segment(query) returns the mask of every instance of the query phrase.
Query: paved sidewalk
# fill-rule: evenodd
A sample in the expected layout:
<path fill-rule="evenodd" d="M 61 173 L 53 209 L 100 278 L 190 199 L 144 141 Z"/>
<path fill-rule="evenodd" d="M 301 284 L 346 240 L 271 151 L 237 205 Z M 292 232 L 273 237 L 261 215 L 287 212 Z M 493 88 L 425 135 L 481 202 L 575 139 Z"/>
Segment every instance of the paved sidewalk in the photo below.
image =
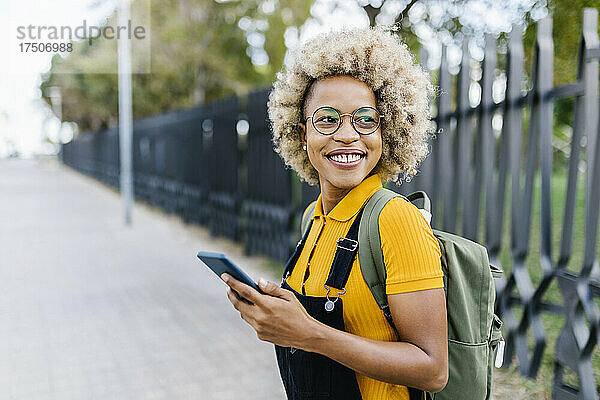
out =
<path fill-rule="evenodd" d="M 124 227 L 119 194 L 50 160 L 41 161 L 0 160 L 0 399 L 137 399 L 284 399 L 272 346 L 257 339 L 255 334 L 240 318 L 227 301 L 224 284 L 200 264 L 195 255 L 198 249 L 226 252 L 255 278 L 270 275 L 260 268 L 265 259 L 243 257 L 240 247 L 223 240 L 214 240 L 202 229 L 186 226 L 173 217 L 165 216 L 142 205 L 135 205 L 132 227 Z"/>

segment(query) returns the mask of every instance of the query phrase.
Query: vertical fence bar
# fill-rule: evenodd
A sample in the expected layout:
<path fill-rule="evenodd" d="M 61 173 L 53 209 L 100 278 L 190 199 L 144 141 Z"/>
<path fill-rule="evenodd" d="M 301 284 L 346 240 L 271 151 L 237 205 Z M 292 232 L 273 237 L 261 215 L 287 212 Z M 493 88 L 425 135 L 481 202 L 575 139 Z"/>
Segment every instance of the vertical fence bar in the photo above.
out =
<path fill-rule="evenodd" d="M 202 148 L 200 168 L 204 171 L 201 182 L 201 204 L 203 204 L 199 217 L 201 224 L 209 226 L 212 213 L 209 195 L 211 191 L 212 182 L 214 178 L 213 167 L 215 155 L 214 138 L 214 126 L 213 104 L 206 104 L 203 106 L 204 116 L 201 126 L 203 147 Z"/>
<path fill-rule="evenodd" d="M 434 170 L 435 168 L 432 155 L 428 155 L 419 167 L 419 172 L 411 183 L 411 187 L 417 190 L 423 190 L 432 196 L 434 183 L 433 185 Z M 428 54 L 425 48 L 421 47 L 419 54 L 419 64 L 424 70 L 429 71 L 428 66 Z M 433 144 L 430 144 L 431 153 L 432 151 Z"/>
<path fill-rule="evenodd" d="M 508 313 L 507 335 L 508 355 L 515 351 L 519 362 L 519 368 L 522 375 L 531 377 L 535 376 L 537 369 L 534 362 L 535 356 L 530 356 L 527 332 L 532 325 L 531 321 L 540 317 L 533 312 L 532 299 L 534 291 L 530 276 L 525 264 L 528 253 L 535 173 L 537 169 L 537 163 L 539 147 L 539 139 L 538 118 L 540 98 L 537 84 L 542 56 L 536 38 L 536 45 L 534 55 L 532 79 L 534 85 L 529 95 L 531 113 L 528 127 L 525 172 L 525 182 L 520 199 L 518 210 L 519 225 L 515 231 L 516 239 L 511 241 L 512 273 L 507 283 L 504 296 L 510 296 L 515 289 L 518 299 L 523 311 L 523 315 L 518 323 L 509 320 L 512 313 Z M 537 337 L 534 347 L 534 354 L 542 355 L 545 342 Z M 543 22 L 539 20 L 537 33 L 539 38 Z"/>
<path fill-rule="evenodd" d="M 511 129 L 515 129 L 508 124 L 503 123 L 500 135 L 499 151 L 497 167 L 497 184 L 493 183 L 494 169 L 492 166 L 492 179 L 488 188 L 489 194 L 486 207 L 486 243 L 491 263 L 500 266 L 500 252 L 502 245 L 502 239 L 504 223 L 504 214 L 507 176 L 509 175 L 511 142 Z M 507 115 L 511 108 L 519 110 L 518 106 L 514 102 L 508 100 L 508 95 L 515 96 L 511 93 L 508 93 L 508 75 L 507 78 L 507 89 L 505 93 L 505 97 L 504 118 L 507 123 Z M 513 40 L 512 36 L 520 36 L 513 32 L 510 39 Z M 517 86 L 517 96 L 521 95 L 520 94 Z M 520 80 L 515 83 L 520 85 Z M 513 30 L 519 30 L 516 26 Z M 507 66 L 507 70 L 511 67 Z"/>
<path fill-rule="evenodd" d="M 494 236 L 489 229 L 494 229 L 494 223 L 497 218 L 496 199 L 495 193 L 497 188 L 494 183 L 495 149 L 495 138 L 492 125 L 494 100 L 493 99 L 493 86 L 495 78 L 495 72 L 497 65 L 497 61 L 496 38 L 490 34 L 486 34 L 485 41 L 482 95 L 480 126 L 480 133 L 482 156 L 481 162 L 482 178 L 482 189 L 485 195 L 484 207 L 485 223 L 485 238 L 486 242 Z"/>
<path fill-rule="evenodd" d="M 553 65 L 554 49 L 552 35 L 552 20 L 547 18 L 540 21 L 538 27 L 537 45 L 539 49 L 539 59 L 537 80 L 536 84 L 540 102 L 537 116 L 538 120 L 540 155 L 541 189 L 540 198 L 540 234 L 540 265 L 545 275 L 549 274 L 553 268 L 551 255 L 552 245 L 552 214 L 551 203 L 552 147 L 553 125 L 553 100 L 547 97 L 553 86 L 553 78 L 554 74 Z"/>
<path fill-rule="evenodd" d="M 598 137 L 598 67 L 599 63 L 597 59 L 587 61 L 584 72 L 586 85 L 584 97 L 584 106 L 589 113 L 586 112 L 587 158 L 586 189 L 586 225 L 585 229 L 586 235 L 586 246 L 584 254 L 584 263 L 581 274 L 587 277 L 592 272 L 594 261 L 596 257 L 598 212 L 600 204 L 598 193 L 600 189 L 598 184 L 599 174 L 598 167 L 600 163 L 597 159 L 600 148 Z M 584 34 L 586 50 L 590 50 L 591 46 L 598 47 L 598 9 L 586 9 L 584 13 Z"/>
<path fill-rule="evenodd" d="M 199 106 L 182 113 L 179 125 L 180 145 L 180 152 L 179 156 L 181 164 L 180 188 L 181 192 L 176 199 L 177 213 L 187 222 L 195 221 L 195 209 L 200 207 L 198 183 L 201 176 L 201 171 L 198 167 L 198 163 L 202 149 L 201 120 L 202 115 Z"/>
<path fill-rule="evenodd" d="M 586 177 L 587 182 L 590 189 L 589 194 L 586 198 L 585 219 L 585 233 L 586 237 L 580 283 L 578 287 L 578 294 L 581 312 L 576 313 L 580 320 L 584 320 L 584 312 L 590 325 L 586 332 L 587 336 L 578 359 L 580 367 L 579 374 L 581 389 L 585 396 L 598 398 L 595 379 L 591 363 L 591 356 L 594 348 L 600 344 L 600 311 L 593 297 L 600 297 L 600 291 L 592 292 L 592 283 L 598 284 L 598 278 L 593 276 L 593 272 L 598 269 L 597 249 L 598 245 L 598 223 L 600 212 L 600 140 L 595 139 L 592 159 L 593 165 Z M 595 21 L 597 25 L 597 9 Z M 596 121 L 598 121 L 598 113 L 596 113 Z"/>
<path fill-rule="evenodd" d="M 506 90 L 503 129 L 503 135 L 506 135 L 511 179 L 511 188 L 510 213 L 511 223 L 510 228 L 511 248 L 515 248 L 518 234 L 518 228 L 521 223 L 519 207 L 521 189 L 520 185 L 522 128 L 522 111 L 519 104 L 521 96 L 521 84 L 523 76 L 523 69 L 524 55 L 522 39 L 523 33 L 522 26 L 513 26 L 510 37 L 507 59 L 507 86 Z M 515 287 L 514 273 L 508 278 L 504 277 L 496 280 L 498 296 L 496 307 L 498 312 L 503 318 L 507 335 L 507 345 L 505 351 L 504 364 L 509 366 L 514 354 L 514 338 L 516 334 L 518 324 L 510 302 L 512 293 Z M 500 263 L 493 256 L 491 262 Z"/>
<path fill-rule="evenodd" d="M 539 59 L 536 85 L 539 101 L 538 111 L 536 115 L 539 132 L 540 166 L 541 189 L 540 194 L 540 265 L 542 272 L 542 278 L 535 289 L 531 302 L 530 309 L 525 312 L 531 314 L 530 322 L 536 345 L 541 349 L 534 349 L 532 364 L 533 369 L 529 372 L 536 376 L 543 353 L 545 344 L 545 329 L 539 315 L 543 301 L 543 297 L 554 278 L 555 274 L 554 265 L 552 261 L 552 156 L 553 118 L 553 100 L 548 96 L 553 86 L 554 70 L 553 66 L 554 54 L 554 45 L 552 39 L 552 19 L 545 19 L 539 22 L 538 29 L 537 45 L 539 50 Z"/>
<path fill-rule="evenodd" d="M 507 71 L 507 89 L 505 98 L 506 104 L 503 127 L 505 127 L 509 140 L 509 160 L 511 180 L 511 240 L 516 240 L 517 236 L 516 229 L 519 225 L 520 219 L 519 203 L 520 185 L 521 163 L 522 139 L 523 135 L 522 128 L 522 110 L 519 105 L 519 101 L 521 97 L 521 87 L 523 76 L 524 53 L 523 48 L 523 30 L 521 26 L 514 26 L 510 36 Z"/>
<path fill-rule="evenodd" d="M 481 199 L 482 191 L 487 189 L 493 166 L 493 133 L 491 124 L 492 120 L 491 106 L 493 105 L 492 92 L 492 88 L 496 63 L 496 49 L 494 37 L 488 34 L 485 37 L 484 58 L 482 68 L 481 91 L 481 101 L 479 107 L 477 138 L 477 150 L 475 154 L 475 163 L 474 167 L 475 171 L 473 189 L 471 193 L 471 208 L 472 212 L 468 213 L 467 220 L 468 221 L 464 228 L 464 236 L 472 240 L 478 240 L 479 224 L 479 218 L 481 214 Z"/>
<path fill-rule="evenodd" d="M 394 183 L 387 185 L 388 188 L 404 195 L 410 194 L 415 191 L 422 190 L 426 192 L 431 196 L 433 193 L 433 182 L 435 166 L 433 162 L 433 157 L 429 154 L 417 169 L 418 173 L 413 177 L 403 181 L 400 185 Z M 419 51 L 419 65 L 428 73 L 429 73 L 427 65 L 428 54 L 425 48 L 421 47 Z M 435 139 L 433 139 L 429 144 L 431 152 L 434 145 Z"/>
<path fill-rule="evenodd" d="M 520 150 L 516 149 L 514 144 L 516 136 L 521 132 L 521 121 L 519 104 L 523 54 L 521 41 L 522 33 L 520 26 L 513 26 L 510 36 L 506 70 L 507 82 L 505 97 L 498 166 L 498 180 L 494 197 L 487 204 L 492 206 L 486 209 L 486 243 L 491 263 L 501 267 L 500 253 L 502 246 L 502 241 L 504 222 L 504 215 L 506 188 L 506 180 L 509 174 L 518 175 L 514 178 L 518 182 L 520 159 Z M 497 295 L 501 298 L 507 280 L 502 277 L 495 280 Z M 502 312 L 500 305 L 502 301 L 500 298 L 496 305 L 497 309 Z M 515 173 L 515 165 L 517 168 Z"/>
<path fill-rule="evenodd" d="M 455 211 L 455 198 L 456 192 L 453 188 L 453 172 L 452 147 L 452 136 L 450 118 L 452 91 L 452 86 L 450 73 L 448 69 L 448 63 L 447 46 L 442 46 L 442 58 L 439 73 L 439 85 L 441 93 L 439 97 L 438 106 L 438 124 L 437 155 L 436 166 L 438 179 L 437 184 L 438 188 L 436 201 L 438 208 L 443 209 L 442 225 L 444 230 L 451 232 L 455 231 L 456 214 Z M 436 208 L 433 208 L 435 214 Z"/>
<path fill-rule="evenodd" d="M 457 201 L 457 205 L 461 205 L 461 212 L 462 218 L 461 231 L 464 232 L 465 219 L 470 210 L 470 184 L 472 152 L 471 137 L 472 139 L 472 119 L 468 112 L 470 108 L 469 93 L 471 81 L 470 72 L 470 65 L 471 59 L 469 51 L 469 39 L 465 37 L 462 44 L 462 54 L 461 65 L 457 83 L 457 126 L 456 147 L 457 151 L 455 157 L 457 168 L 456 175 Z"/>
<path fill-rule="evenodd" d="M 248 134 L 248 195 L 244 200 L 242 206 L 242 213 L 247 219 L 247 229 L 245 233 L 245 249 L 248 254 L 261 253 L 283 262 L 288 257 L 291 244 L 290 236 L 291 224 L 295 211 L 292 201 L 292 178 L 291 171 L 285 167 L 280 157 L 274 152 L 267 120 L 267 105 L 269 90 L 263 90 L 248 94 L 248 112 L 250 127 Z"/>
<path fill-rule="evenodd" d="M 539 112 L 537 113 L 539 134 L 540 174 L 541 186 L 540 195 L 540 266 L 543 275 L 534 292 L 530 306 L 526 313 L 531 313 L 530 321 L 534 342 L 534 348 L 530 376 L 536 376 L 541 363 L 546 341 L 545 328 L 540 317 L 542 298 L 554 277 L 554 267 L 552 259 L 552 191 L 551 187 L 552 169 L 553 108 L 553 100 L 548 96 L 553 86 L 554 68 L 553 70 L 554 50 L 552 35 L 552 18 L 546 18 L 539 21 L 536 44 L 538 48 L 539 59 L 537 79 L 536 83 L 539 101 Z"/>
<path fill-rule="evenodd" d="M 523 315 L 519 327 L 516 343 L 520 367 L 522 374 L 531 377 L 535 377 L 540 364 L 545 345 L 545 331 L 534 298 L 534 292 L 529 273 L 524 265 L 529 246 L 529 237 L 533 202 L 534 182 L 538 156 L 540 155 L 540 159 L 548 156 L 543 154 L 544 150 L 539 147 L 546 142 L 542 137 L 547 129 L 548 109 L 544 106 L 544 102 L 550 100 L 545 97 L 547 90 L 552 87 L 552 69 L 548 64 L 553 63 L 552 45 L 547 42 L 551 39 L 552 26 L 551 19 L 548 17 L 538 21 L 533 78 L 534 86 L 532 96 L 533 105 L 530 120 L 530 128 L 528 133 L 526 177 L 523 199 L 520 209 L 522 213 L 522 221 L 521 237 L 518 243 L 519 251 L 515 252 L 518 256 L 515 262 L 515 275 L 521 277 L 517 281 L 523 309 Z M 526 331 L 531 327 L 534 338 L 534 345 L 532 354 L 530 354 Z M 543 204 L 546 200 L 541 197 L 542 208 L 547 209 Z"/>
<path fill-rule="evenodd" d="M 212 103 L 212 152 L 210 170 L 214 172 L 212 176 L 209 195 L 210 211 L 209 223 L 211 234 L 226 237 L 233 240 L 238 239 L 239 232 L 238 209 L 239 204 L 238 181 L 238 148 L 236 127 L 239 110 L 237 98 L 230 98 Z"/>
<path fill-rule="evenodd" d="M 590 59 L 582 65 L 582 76 L 587 84 L 584 88 L 583 106 L 586 117 L 584 130 L 587 138 L 587 170 L 588 176 L 592 176 L 595 144 L 597 137 L 598 116 L 597 112 L 598 84 L 598 73 L 599 63 L 598 59 Z M 599 47 L 599 42 L 597 26 L 598 24 L 598 10 L 589 8 L 584 10 L 582 44 L 586 50 Z M 586 189 L 588 198 L 593 189 L 588 182 Z"/>

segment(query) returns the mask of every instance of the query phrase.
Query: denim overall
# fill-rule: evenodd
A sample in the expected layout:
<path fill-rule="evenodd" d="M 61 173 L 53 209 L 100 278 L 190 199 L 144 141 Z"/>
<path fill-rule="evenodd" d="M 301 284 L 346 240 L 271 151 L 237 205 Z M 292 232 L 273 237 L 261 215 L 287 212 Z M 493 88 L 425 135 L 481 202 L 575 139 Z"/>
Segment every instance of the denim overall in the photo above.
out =
<path fill-rule="evenodd" d="M 322 355 L 288 347 L 281 347 L 276 345 L 275 348 L 280 374 L 289 400 L 328 399 L 352 400 L 362 399 L 354 371 L 331 359 Z M 325 285 L 328 292 L 326 297 L 317 297 L 303 295 L 295 291 L 287 284 L 286 279 L 291 273 L 303 248 L 312 224 L 311 224 L 286 265 L 283 276 L 282 288 L 292 291 L 306 310 L 312 317 L 325 324 L 339 330 L 345 331 L 343 316 L 343 302 L 340 296 L 345 293 L 345 287 L 358 247 L 358 229 L 362 213 L 361 211 L 350 228 L 346 238 L 339 238 L 337 242 L 337 250 Z"/>

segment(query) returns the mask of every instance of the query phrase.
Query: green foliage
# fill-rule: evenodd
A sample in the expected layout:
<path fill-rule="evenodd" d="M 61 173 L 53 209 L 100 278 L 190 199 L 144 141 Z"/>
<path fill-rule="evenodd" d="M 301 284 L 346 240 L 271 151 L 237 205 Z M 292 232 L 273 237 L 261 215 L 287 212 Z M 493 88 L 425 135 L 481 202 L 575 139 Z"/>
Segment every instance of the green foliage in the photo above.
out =
<path fill-rule="evenodd" d="M 550 0 L 548 6 L 553 22 L 554 60 L 554 86 L 560 86 L 576 82 L 577 77 L 579 48 L 582 32 L 582 25 L 584 8 L 600 8 L 600 0 Z M 570 144 L 570 134 L 573 123 L 573 99 L 564 99 L 555 102 L 554 107 L 554 169 L 560 169 L 567 163 L 569 154 L 562 151 L 560 147 L 565 148 L 565 144 Z M 536 36 L 536 25 L 529 17 L 527 26 L 524 36 L 525 66 L 526 74 L 531 75 L 533 66 L 533 60 Z"/>
<path fill-rule="evenodd" d="M 600 8 L 600 0 L 550 0 L 548 6 L 553 22 L 554 56 L 554 85 L 557 86 L 574 82 L 577 76 L 578 60 L 577 56 L 579 48 L 582 31 L 583 12 L 584 8 Z M 528 16 L 526 30 L 524 36 L 524 46 L 526 61 L 526 71 L 531 71 L 533 60 L 533 51 L 535 43 L 537 25 Z"/>
<path fill-rule="evenodd" d="M 551 0 L 550 7 L 553 19 L 553 36 L 555 40 L 554 48 L 555 52 L 554 62 L 555 76 L 554 81 L 555 85 L 561 85 L 573 82 L 576 78 L 577 68 L 577 56 L 582 30 L 583 12 L 584 8 L 593 8 L 600 9 L 600 0 Z"/>
<path fill-rule="evenodd" d="M 416 52 L 421 46 L 423 41 L 433 39 L 441 40 L 447 45 L 451 42 L 460 42 L 464 36 L 477 36 L 497 29 L 493 23 L 483 18 L 473 18 L 476 9 L 494 9 L 498 11 L 502 6 L 494 5 L 494 2 L 486 0 L 414 0 L 401 2 L 397 0 L 382 0 L 376 1 L 358 0 L 368 16 L 372 26 L 379 22 L 378 15 L 385 15 L 386 24 L 389 24 L 390 10 L 395 10 L 395 13 L 391 15 L 393 22 L 399 33 L 411 49 Z M 504 7 L 511 9 L 510 14 L 518 15 L 520 21 L 531 20 L 530 12 L 546 5 L 546 0 L 533 0 L 519 4 L 518 11 L 514 9 L 515 5 Z M 418 16 L 410 15 L 411 10 L 419 7 Z M 424 26 L 428 29 L 417 29 Z M 423 32 L 427 32 L 423 38 Z M 499 35 L 503 37 L 504 32 Z M 402 6 L 398 7 L 399 2 Z"/>
<path fill-rule="evenodd" d="M 310 14 L 310 2 L 295 0 L 281 0 L 265 7 L 264 0 L 234 0 L 228 1 L 202 0 L 151 0 L 151 74 L 133 74 L 132 85 L 134 119 L 192 105 L 234 94 L 241 95 L 254 88 L 270 85 L 282 64 L 286 49 L 283 37 L 288 27 L 301 25 Z M 44 98 L 48 101 L 48 87 L 60 86 L 63 96 L 63 119 L 77 122 L 81 130 L 94 130 L 116 123 L 118 112 L 118 80 L 116 74 L 88 74 L 89 66 L 100 63 L 115 70 L 117 62 L 117 40 L 95 40 L 91 46 L 85 41 L 74 43 L 74 51 L 64 58 L 58 55 L 53 58 L 51 71 L 44 77 L 41 87 Z M 269 62 L 264 65 L 254 65 L 249 54 L 251 49 L 246 36 L 252 33 L 266 38 L 262 51 L 266 52 Z M 117 25 L 117 16 L 113 15 L 107 20 L 110 25 Z M 131 13 L 135 15 L 139 2 L 134 1 Z M 246 24 L 246 31 L 240 28 L 242 18 Z"/>

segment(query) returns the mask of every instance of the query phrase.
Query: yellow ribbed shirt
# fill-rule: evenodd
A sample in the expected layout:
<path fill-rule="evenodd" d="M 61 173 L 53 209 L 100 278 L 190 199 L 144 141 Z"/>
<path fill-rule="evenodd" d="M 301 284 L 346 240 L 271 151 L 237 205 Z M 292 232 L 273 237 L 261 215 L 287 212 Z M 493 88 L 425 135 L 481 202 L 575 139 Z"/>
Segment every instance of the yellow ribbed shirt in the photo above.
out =
<path fill-rule="evenodd" d="M 428 223 L 418 209 L 402 197 L 392 199 L 380 213 L 379 228 L 384 261 L 387 272 L 386 291 L 388 295 L 443 287 L 443 273 L 441 267 L 439 246 Z M 327 215 L 323 214 L 321 195 L 317 198 L 313 219 L 313 223 L 305 244 L 292 273 L 286 281 L 295 291 L 311 296 L 326 296 L 324 284 L 327 279 L 336 249 L 336 241 L 340 236 L 345 236 L 356 216 L 373 194 L 382 187 L 379 175 L 372 175 L 348 193 Z M 397 341 L 397 336 L 384 317 L 362 276 L 358 257 L 356 257 L 346 287 L 346 293 L 340 297 L 343 301 L 343 315 L 346 331 L 359 336 L 381 341 Z M 357 379 L 363 400 L 410 399 L 406 387 L 383 382 L 356 373 Z M 330 297 L 336 293 L 334 288 Z M 302 283 L 305 278 L 303 290 Z"/>

